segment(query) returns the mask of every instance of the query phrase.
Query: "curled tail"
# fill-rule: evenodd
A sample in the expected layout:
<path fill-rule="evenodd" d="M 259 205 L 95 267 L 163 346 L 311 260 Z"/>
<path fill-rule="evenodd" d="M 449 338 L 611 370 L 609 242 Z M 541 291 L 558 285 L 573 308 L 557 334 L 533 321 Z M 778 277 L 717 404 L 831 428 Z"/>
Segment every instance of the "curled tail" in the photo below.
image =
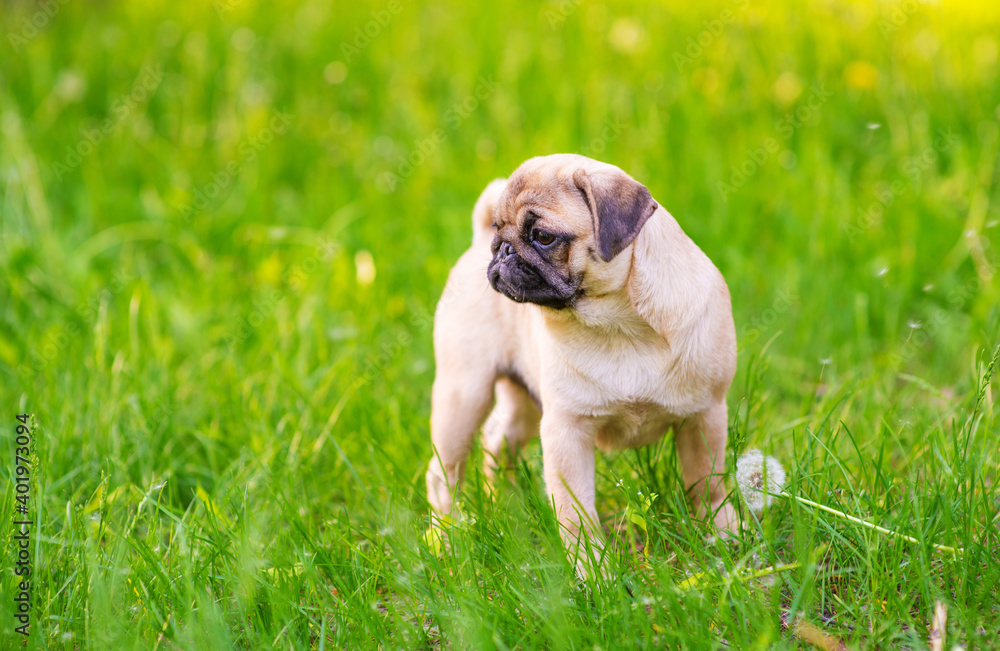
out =
<path fill-rule="evenodd" d="M 488 184 L 476 202 L 472 213 L 473 243 L 486 239 L 492 239 L 495 228 L 493 227 L 494 213 L 499 198 L 507 183 L 506 179 L 496 179 Z"/>

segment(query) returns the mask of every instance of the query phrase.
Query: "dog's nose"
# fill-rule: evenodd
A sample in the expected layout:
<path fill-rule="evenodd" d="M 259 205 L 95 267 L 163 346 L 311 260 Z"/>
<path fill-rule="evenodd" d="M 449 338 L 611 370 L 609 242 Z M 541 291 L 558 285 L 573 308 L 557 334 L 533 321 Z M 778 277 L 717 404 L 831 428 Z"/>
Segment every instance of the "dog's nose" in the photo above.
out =
<path fill-rule="evenodd" d="M 512 246 L 510 243 L 504 242 L 501 246 L 499 252 L 499 256 L 503 259 L 515 254 Z"/>

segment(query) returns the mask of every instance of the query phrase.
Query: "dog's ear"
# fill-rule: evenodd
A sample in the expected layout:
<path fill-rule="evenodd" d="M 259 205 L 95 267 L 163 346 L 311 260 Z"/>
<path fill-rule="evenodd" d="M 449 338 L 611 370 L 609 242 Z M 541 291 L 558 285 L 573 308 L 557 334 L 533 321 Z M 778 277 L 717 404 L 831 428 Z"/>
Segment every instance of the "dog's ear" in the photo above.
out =
<path fill-rule="evenodd" d="M 577 169 L 573 174 L 573 180 L 591 211 L 595 238 L 600 256 L 606 263 L 614 258 L 634 240 L 645 223 L 658 207 L 647 188 L 621 171 L 588 173 L 585 169 Z"/>
<path fill-rule="evenodd" d="M 473 227 L 473 242 L 486 238 L 491 239 L 496 230 L 493 226 L 494 216 L 499 199 L 507 184 L 507 179 L 496 179 L 487 185 L 477 200 L 473 209 L 472 221 Z"/>

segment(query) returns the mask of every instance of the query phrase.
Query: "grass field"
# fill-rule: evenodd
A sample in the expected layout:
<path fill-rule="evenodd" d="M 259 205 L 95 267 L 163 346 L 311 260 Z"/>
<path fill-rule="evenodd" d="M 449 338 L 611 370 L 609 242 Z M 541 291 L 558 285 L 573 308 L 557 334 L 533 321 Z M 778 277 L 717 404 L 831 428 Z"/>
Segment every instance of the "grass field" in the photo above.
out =
<path fill-rule="evenodd" d="M 936 602 L 947 608 L 946 647 L 1000 648 L 1000 370 L 990 373 L 1000 339 L 1000 12 L 995 3 L 716 1 L 682 9 L 636 2 L 456 3 L 217 0 L 213 3 L 92 2 L 3 2 L 0 53 L 0 542 L 0 649 L 19 648 L 18 586 L 17 414 L 33 414 L 29 503 L 31 649 L 666 648 L 928 648 Z M 780 499 L 732 541 L 710 541 L 682 498 L 670 436 L 657 448 L 598 458 L 598 507 L 608 531 L 610 580 L 577 581 L 546 503 L 537 443 L 517 470 L 522 482 L 489 501 L 479 472 L 470 472 L 462 501 L 466 519 L 450 528 L 448 546 L 428 544 L 425 488 L 430 388 L 434 374 L 430 318 L 449 269 L 470 241 L 469 213 L 482 187 L 532 155 L 580 152 L 618 165 L 644 183 L 722 270 L 731 290 L 740 345 L 740 369 L 729 395 L 731 426 L 728 470 L 747 449 L 759 448 L 783 461 L 790 493 L 901 533 L 915 542 L 882 534 L 791 499 Z"/>

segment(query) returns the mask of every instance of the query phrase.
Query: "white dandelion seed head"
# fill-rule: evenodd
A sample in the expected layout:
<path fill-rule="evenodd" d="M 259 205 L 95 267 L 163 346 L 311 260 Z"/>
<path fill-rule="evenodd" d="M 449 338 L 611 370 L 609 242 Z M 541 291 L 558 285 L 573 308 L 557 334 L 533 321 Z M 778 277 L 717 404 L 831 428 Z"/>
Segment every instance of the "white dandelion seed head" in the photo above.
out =
<path fill-rule="evenodd" d="M 741 496 L 749 509 L 756 512 L 761 511 L 773 501 L 773 494 L 778 494 L 783 491 L 785 483 L 785 473 L 779 461 L 773 457 L 765 457 L 758 449 L 753 449 L 746 452 L 736 463 L 736 479 Z"/>

